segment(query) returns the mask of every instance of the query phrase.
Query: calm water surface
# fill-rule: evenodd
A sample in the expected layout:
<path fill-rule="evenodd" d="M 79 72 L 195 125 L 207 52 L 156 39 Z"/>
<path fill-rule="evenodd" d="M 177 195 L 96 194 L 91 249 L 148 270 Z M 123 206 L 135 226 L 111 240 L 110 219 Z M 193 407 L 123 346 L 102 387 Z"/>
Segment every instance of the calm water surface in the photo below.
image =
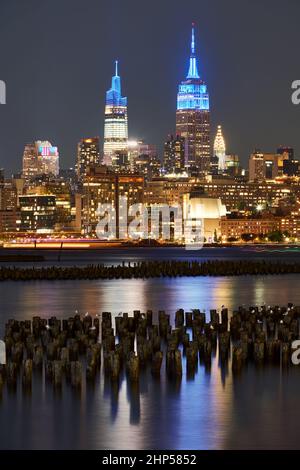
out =
<path fill-rule="evenodd" d="M 299 448 L 300 414 L 298 403 L 300 394 L 300 368 L 295 367 L 285 371 L 279 368 L 266 368 L 260 371 L 250 366 L 239 379 L 232 377 L 231 368 L 221 369 L 216 356 L 209 373 L 200 365 L 194 380 L 188 380 L 184 373 L 181 383 L 174 383 L 167 380 L 162 370 L 160 381 L 153 380 L 147 370 L 143 373 L 138 387 L 131 388 L 123 376 L 118 386 L 113 387 L 101 374 L 94 388 L 83 385 L 80 397 L 66 385 L 61 394 L 57 393 L 38 376 L 34 377 L 32 395 L 24 395 L 20 384 L 15 394 L 5 389 L 0 406 L 0 448 L 49 449 L 216 449 L 239 448 Z M 30 318 L 34 315 L 63 317 L 73 315 L 76 310 L 83 314 L 87 312 L 95 314 L 108 309 L 117 315 L 121 310 L 130 312 L 134 309 L 163 309 L 172 314 L 179 307 L 187 309 L 198 307 L 204 309 L 219 308 L 224 304 L 232 309 L 241 304 L 285 304 L 289 301 L 300 304 L 299 275 L 284 275 L 275 277 L 195 278 L 135 280 L 98 280 L 92 281 L 5 283 L 0 284 L 0 338 L 7 318 L 14 317 L 18 319 Z"/>
<path fill-rule="evenodd" d="M 0 249 L 0 256 L 23 254 L 44 256 L 44 261 L 34 263 L 35 266 L 51 266 L 53 265 L 66 266 L 96 264 L 115 265 L 125 261 L 125 263 L 146 260 L 166 260 L 170 259 L 189 260 L 228 259 L 261 259 L 282 260 L 291 261 L 296 260 L 300 261 L 300 246 L 279 245 L 269 246 L 256 245 L 250 246 L 230 247 L 205 247 L 200 250 L 187 250 L 183 248 L 174 247 L 148 248 L 143 247 L 137 248 L 132 247 L 120 248 L 91 249 L 73 250 L 67 249 L 62 251 L 55 249 L 51 250 L 41 249 L 36 250 L 30 249 L 22 250 L 12 250 Z M 18 266 L 29 266 L 33 263 L 23 263 L 17 262 Z M 10 263 L 0 262 L 0 266 L 5 265 L 10 265 Z"/>

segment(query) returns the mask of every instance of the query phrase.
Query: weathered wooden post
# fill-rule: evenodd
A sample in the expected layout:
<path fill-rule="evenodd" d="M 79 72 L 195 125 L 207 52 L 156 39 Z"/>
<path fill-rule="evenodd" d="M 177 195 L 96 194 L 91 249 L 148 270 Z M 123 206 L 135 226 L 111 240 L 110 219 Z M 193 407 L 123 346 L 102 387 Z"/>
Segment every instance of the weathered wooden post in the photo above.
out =
<path fill-rule="evenodd" d="M 192 312 L 185 312 L 185 314 L 186 326 L 189 328 L 193 327 L 192 326 L 193 316 Z"/>
<path fill-rule="evenodd" d="M 178 328 L 182 327 L 184 324 L 184 310 L 182 309 L 180 309 L 176 311 L 175 316 L 175 327 Z"/>
<path fill-rule="evenodd" d="M 282 364 L 286 366 L 287 365 L 288 365 L 291 360 L 291 355 L 290 344 L 286 342 L 283 342 L 281 346 L 281 350 Z"/>
<path fill-rule="evenodd" d="M 235 373 L 240 373 L 242 369 L 243 363 L 243 351 L 241 347 L 239 346 L 235 346 L 233 347 L 232 362 L 232 371 Z"/>
<path fill-rule="evenodd" d="M 129 377 L 132 382 L 137 382 L 139 379 L 139 358 L 134 353 L 132 354 L 131 354 L 128 361 L 128 365 Z"/>
<path fill-rule="evenodd" d="M 36 346 L 33 355 L 33 364 L 34 368 L 39 369 L 41 370 L 43 365 L 43 350 L 41 346 Z"/>
<path fill-rule="evenodd" d="M 22 382 L 24 387 L 26 387 L 31 388 L 32 382 L 32 375 L 33 363 L 31 359 L 27 359 L 23 361 L 23 367 Z"/>
<path fill-rule="evenodd" d="M 110 353 L 110 376 L 112 381 L 117 381 L 119 378 L 121 368 L 121 364 L 119 354 L 114 351 Z"/>
<path fill-rule="evenodd" d="M 193 343 L 190 343 L 189 347 L 187 347 L 186 352 L 186 361 L 187 373 L 190 375 L 194 375 L 195 373 L 198 361 L 198 347 L 197 349 L 194 345 L 193 347 Z"/>
<path fill-rule="evenodd" d="M 16 363 L 12 362 L 8 362 L 6 366 L 6 373 L 8 385 L 14 387 L 16 386 L 17 378 L 17 373 L 18 367 Z"/>
<path fill-rule="evenodd" d="M 159 376 L 163 359 L 163 353 L 160 351 L 156 351 L 152 359 L 151 369 L 152 375 L 157 376 Z"/>
<path fill-rule="evenodd" d="M 82 366 L 81 362 L 77 361 L 72 361 L 71 364 L 71 383 L 74 388 L 78 388 L 81 386 L 82 380 Z"/>
<path fill-rule="evenodd" d="M 255 341 L 254 346 L 254 360 L 258 363 L 263 363 L 265 354 L 265 346 L 264 342 L 259 341 Z"/>
<path fill-rule="evenodd" d="M 177 378 L 181 378 L 182 376 L 182 360 L 181 351 L 178 349 L 176 349 L 174 355 L 174 363 L 175 375 Z"/>
<path fill-rule="evenodd" d="M 146 315 L 147 326 L 150 327 L 152 326 L 153 317 L 153 313 L 152 310 L 147 310 Z"/>
<path fill-rule="evenodd" d="M 226 330 L 228 326 L 228 309 L 226 308 L 222 308 L 221 313 L 221 323 L 226 326 Z"/>
<path fill-rule="evenodd" d="M 52 381 L 53 379 L 53 361 L 46 360 L 45 363 L 45 376 L 47 380 Z"/>
<path fill-rule="evenodd" d="M 62 385 L 63 370 L 63 366 L 62 361 L 56 360 L 53 365 L 53 373 L 54 385 L 57 387 L 61 387 Z"/>

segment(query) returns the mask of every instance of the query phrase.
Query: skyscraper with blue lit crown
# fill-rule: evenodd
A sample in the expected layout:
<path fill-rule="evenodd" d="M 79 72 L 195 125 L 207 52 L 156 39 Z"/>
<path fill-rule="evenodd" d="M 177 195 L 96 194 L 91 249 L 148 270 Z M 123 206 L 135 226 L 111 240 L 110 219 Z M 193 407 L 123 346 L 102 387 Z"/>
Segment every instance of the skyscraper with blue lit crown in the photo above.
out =
<path fill-rule="evenodd" d="M 121 154 L 128 154 L 128 128 L 127 105 L 127 97 L 122 97 L 121 90 L 121 79 L 118 73 L 118 60 L 115 63 L 115 74 L 112 78 L 112 84 L 110 89 L 106 93 L 105 115 L 104 132 L 104 158 L 103 160 L 105 164 L 112 165 L 119 159 Z"/>
<path fill-rule="evenodd" d="M 177 96 L 176 127 L 176 133 L 185 138 L 185 162 L 187 167 L 191 170 L 195 170 L 201 173 L 204 173 L 209 170 L 210 154 L 210 113 L 209 96 L 207 86 L 200 76 L 195 51 L 195 32 L 193 23 L 192 27 L 191 50 L 188 73 L 186 79 L 180 83 Z"/>

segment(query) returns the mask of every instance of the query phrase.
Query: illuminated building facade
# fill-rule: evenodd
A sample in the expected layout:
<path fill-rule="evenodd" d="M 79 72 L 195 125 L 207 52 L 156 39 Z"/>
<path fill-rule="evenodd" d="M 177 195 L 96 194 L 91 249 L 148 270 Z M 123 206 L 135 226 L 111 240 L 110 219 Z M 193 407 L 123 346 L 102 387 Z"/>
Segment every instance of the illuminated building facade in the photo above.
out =
<path fill-rule="evenodd" d="M 17 208 L 18 200 L 18 196 L 16 186 L 14 185 L 12 180 L 6 180 L 1 183 L 0 184 L 0 210 L 14 210 Z"/>
<path fill-rule="evenodd" d="M 221 217 L 226 216 L 226 208 L 222 203 L 220 198 L 211 197 L 204 193 L 203 188 L 198 188 L 189 193 L 183 195 L 183 209 L 184 219 L 195 219 L 197 220 L 202 219 L 203 225 L 203 234 L 206 242 L 215 242 L 221 235 Z"/>
<path fill-rule="evenodd" d="M 39 165 L 39 170 L 40 174 L 59 176 L 59 155 L 58 148 L 53 146 L 50 142 L 46 141 L 37 141 L 36 143 L 37 153 Z"/>
<path fill-rule="evenodd" d="M 76 170 L 78 178 L 82 178 L 86 174 L 87 168 L 91 165 L 100 165 L 99 141 L 99 137 L 95 138 L 90 138 L 82 139 L 78 144 L 77 161 Z"/>
<path fill-rule="evenodd" d="M 143 203 L 144 197 L 144 177 L 141 175 L 126 174 L 122 175 L 111 171 L 105 166 L 100 166 L 89 169 L 90 170 L 83 180 L 83 193 L 81 198 L 77 198 L 76 208 L 78 213 L 77 220 L 81 217 L 81 227 L 85 234 L 95 234 L 96 227 L 99 221 L 99 216 L 97 212 L 99 204 L 110 204 L 115 208 L 116 222 L 119 223 L 119 197 L 126 197 L 128 206 L 135 204 Z M 117 234 L 118 232 L 118 224 L 117 226 Z"/>
<path fill-rule="evenodd" d="M 18 209 L 18 191 L 14 179 L 8 180 L 4 180 L 4 171 L 0 172 L 0 233 L 15 232 L 19 230 L 20 220 Z"/>
<path fill-rule="evenodd" d="M 151 178 L 160 176 L 161 166 L 161 162 L 157 156 L 156 154 L 150 154 L 144 153 L 140 155 L 135 159 L 134 167 L 134 171 L 135 173 L 144 175 L 147 180 L 151 179 Z"/>
<path fill-rule="evenodd" d="M 286 159 L 293 160 L 294 160 L 294 149 L 291 147 L 282 146 L 277 149 L 277 154 L 284 155 Z"/>
<path fill-rule="evenodd" d="M 161 163 L 158 157 L 157 153 L 157 149 L 155 145 L 146 143 L 141 140 L 128 140 L 128 159 L 130 170 L 133 173 L 143 174 L 146 178 L 151 178 L 155 176 L 159 176 L 161 167 Z"/>
<path fill-rule="evenodd" d="M 127 98 L 121 96 L 121 80 L 118 74 L 118 62 L 116 61 L 115 70 L 115 74 L 112 78 L 112 83 L 111 87 L 106 94 L 105 117 L 104 130 L 104 150 L 103 148 L 104 155 L 103 164 L 115 166 L 118 158 L 115 154 L 122 152 L 126 152 L 128 147 L 128 129 L 127 106 Z"/>
<path fill-rule="evenodd" d="M 5 211 L 0 210 L 0 233 L 10 233 L 19 231 L 20 225 L 20 212 L 15 210 L 3 210 Z"/>
<path fill-rule="evenodd" d="M 203 187 L 206 194 L 211 197 L 220 198 L 222 202 L 226 207 L 228 211 L 241 208 L 251 210 L 260 205 L 265 205 L 271 202 L 275 207 L 279 201 L 294 195 L 300 198 L 300 187 L 298 183 L 293 184 L 285 184 L 274 182 L 243 182 L 227 179 L 207 181 L 205 179 L 182 177 L 175 178 L 155 178 L 151 181 L 148 181 L 145 188 L 145 202 L 147 205 L 154 204 L 166 204 L 171 205 L 178 204 L 182 204 L 183 198 L 183 194 L 187 193 L 200 186 Z"/>
<path fill-rule="evenodd" d="M 281 226 L 281 219 L 273 217 L 269 219 L 257 219 L 237 218 L 233 219 L 229 218 L 223 218 L 221 221 L 221 231 L 222 237 L 227 238 L 234 238 L 239 239 L 244 234 L 251 234 L 255 236 L 266 235 L 277 230 L 280 230 Z"/>
<path fill-rule="evenodd" d="M 99 166 L 97 167 L 90 167 L 83 179 L 82 195 L 76 199 L 76 218 L 79 222 L 75 225 L 81 226 L 84 233 L 89 234 L 95 232 L 100 217 L 97 214 L 98 204 L 112 204 L 114 208 L 115 201 L 116 181 L 116 175 L 108 170 L 108 168 L 104 166 Z"/>
<path fill-rule="evenodd" d="M 226 150 L 224 138 L 222 133 L 222 129 L 220 125 L 218 127 L 216 136 L 214 142 L 214 156 L 218 158 L 218 168 L 220 172 L 224 172 L 226 168 Z"/>
<path fill-rule="evenodd" d="M 163 164 L 165 173 L 179 173 L 184 171 L 185 167 L 185 140 L 183 137 L 177 136 L 175 138 L 171 135 L 164 145 L 164 162 Z"/>
<path fill-rule="evenodd" d="M 36 146 L 34 143 L 30 143 L 25 145 L 25 147 L 23 155 L 23 169 L 22 174 L 24 179 L 29 179 L 38 175 L 39 173 L 38 159 L 37 157 Z"/>
<path fill-rule="evenodd" d="M 26 195 L 41 196 L 55 196 L 56 215 L 55 220 L 55 230 L 60 229 L 67 229 L 71 227 L 74 216 L 72 213 L 72 192 L 70 183 L 62 178 L 48 177 L 44 176 L 36 179 L 27 184 L 25 189 Z"/>
<path fill-rule="evenodd" d="M 21 221 L 20 230 L 23 231 L 41 233 L 51 233 L 53 232 L 56 219 L 56 203 L 54 195 L 46 195 L 42 196 L 38 195 L 26 195 L 19 198 Z"/>
<path fill-rule="evenodd" d="M 59 175 L 59 155 L 58 148 L 53 146 L 50 142 L 46 141 L 36 141 L 35 143 L 31 143 L 26 145 L 24 150 L 23 157 L 23 169 L 22 174 L 24 179 L 30 179 L 36 176 L 43 175 L 52 175 L 56 176 Z"/>
<path fill-rule="evenodd" d="M 279 154 L 283 156 L 283 174 L 290 177 L 297 176 L 299 175 L 299 170 L 300 164 L 299 160 L 295 159 L 294 156 L 294 149 L 290 147 L 284 147 L 282 146 L 277 149 L 277 154 Z"/>
<path fill-rule="evenodd" d="M 226 155 L 225 160 L 226 173 L 231 176 L 233 177 L 238 175 L 240 172 L 240 165 L 239 156 L 235 154 L 228 154 L 230 155 Z"/>
<path fill-rule="evenodd" d="M 115 151 L 113 159 L 113 168 L 115 172 L 126 172 L 130 171 L 130 164 L 128 152 L 126 149 L 122 150 Z"/>
<path fill-rule="evenodd" d="M 264 153 L 257 151 L 250 155 L 249 160 L 249 181 L 260 181 L 271 180 L 283 174 L 283 163 L 285 158 L 288 158 L 283 154 Z"/>
<path fill-rule="evenodd" d="M 185 162 L 188 167 L 195 167 L 201 173 L 205 173 L 209 170 L 210 156 L 210 111 L 209 96 L 206 84 L 200 77 L 198 70 L 197 61 L 195 53 L 195 45 L 194 24 L 192 30 L 191 52 L 189 66 L 188 74 L 186 78 L 179 86 L 177 98 L 176 125 L 176 133 L 185 139 Z"/>

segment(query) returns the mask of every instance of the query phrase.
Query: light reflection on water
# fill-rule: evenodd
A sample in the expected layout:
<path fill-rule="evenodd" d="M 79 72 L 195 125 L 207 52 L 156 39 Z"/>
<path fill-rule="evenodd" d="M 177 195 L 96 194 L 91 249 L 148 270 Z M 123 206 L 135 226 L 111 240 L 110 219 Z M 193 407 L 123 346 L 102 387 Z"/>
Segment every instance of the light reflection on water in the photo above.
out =
<path fill-rule="evenodd" d="M 162 279 L 153 279 L 70 281 L 63 282 L 59 281 L 33 281 L 21 283 L 13 283 L 7 282 L 0 284 L 1 313 L 0 318 L 0 334 L 2 334 L 5 321 L 10 315 L 19 319 L 30 318 L 34 315 L 48 316 L 55 315 L 62 317 L 73 315 L 75 311 L 94 314 L 104 311 L 110 311 L 116 314 L 120 312 L 151 309 L 155 312 L 162 308 L 172 315 L 179 308 L 189 309 L 194 308 L 201 308 L 207 311 L 211 308 L 220 308 L 223 304 L 231 310 L 242 304 L 285 304 L 289 302 L 300 303 L 299 279 L 298 275 L 284 275 L 282 276 L 254 276 L 224 277 L 216 278 L 210 277 Z"/>
<path fill-rule="evenodd" d="M 51 386 L 45 384 L 35 375 L 32 396 L 23 395 L 20 385 L 15 395 L 5 390 L 0 407 L 0 448 L 122 448 L 133 449 L 146 448 L 185 449 L 260 448 L 297 448 L 300 428 L 300 414 L 297 401 L 300 390 L 300 373 L 297 367 L 284 372 L 277 368 L 268 368 L 260 370 L 250 367 L 237 379 L 232 377 L 230 364 L 228 370 L 220 368 L 217 357 L 213 360 L 210 373 L 200 364 L 194 380 L 188 380 L 185 373 L 185 360 L 183 366 L 184 374 L 181 383 L 174 383 L 167 380 L 162 368 L 161 381 L 152 380 L 149 370 L 143 372 L 139 386 L 131 388 L 123 376 L 118 386 L 114 386 L 101 375 L 94 388 L 84 383 L 80 398 L 66 386 L 61 394 L 54 392 Z M 30 318 L 35 315 L 63 317 L 73 315 L 75 311 L 94 314 L 107 310 L 117 314 L 121 311 L 145 310 L 151 308 L 155 312 L 162 308 L 172 315 L 179 306 L 185 309 L 198 308 L 204 309 L 219 308 L 224 304 L 231 310 L 242 304 L 285 304 L 290 301 L 300 305 L 299 276 L 287 275 L 264 277 L 151 279 L 147 280 L 99 280 L 91 281 L 7 283 L 0 284 L 1 311 L 0 316 L 0 337 L 5 323 L 10 316 L 19 319 Z"/>

